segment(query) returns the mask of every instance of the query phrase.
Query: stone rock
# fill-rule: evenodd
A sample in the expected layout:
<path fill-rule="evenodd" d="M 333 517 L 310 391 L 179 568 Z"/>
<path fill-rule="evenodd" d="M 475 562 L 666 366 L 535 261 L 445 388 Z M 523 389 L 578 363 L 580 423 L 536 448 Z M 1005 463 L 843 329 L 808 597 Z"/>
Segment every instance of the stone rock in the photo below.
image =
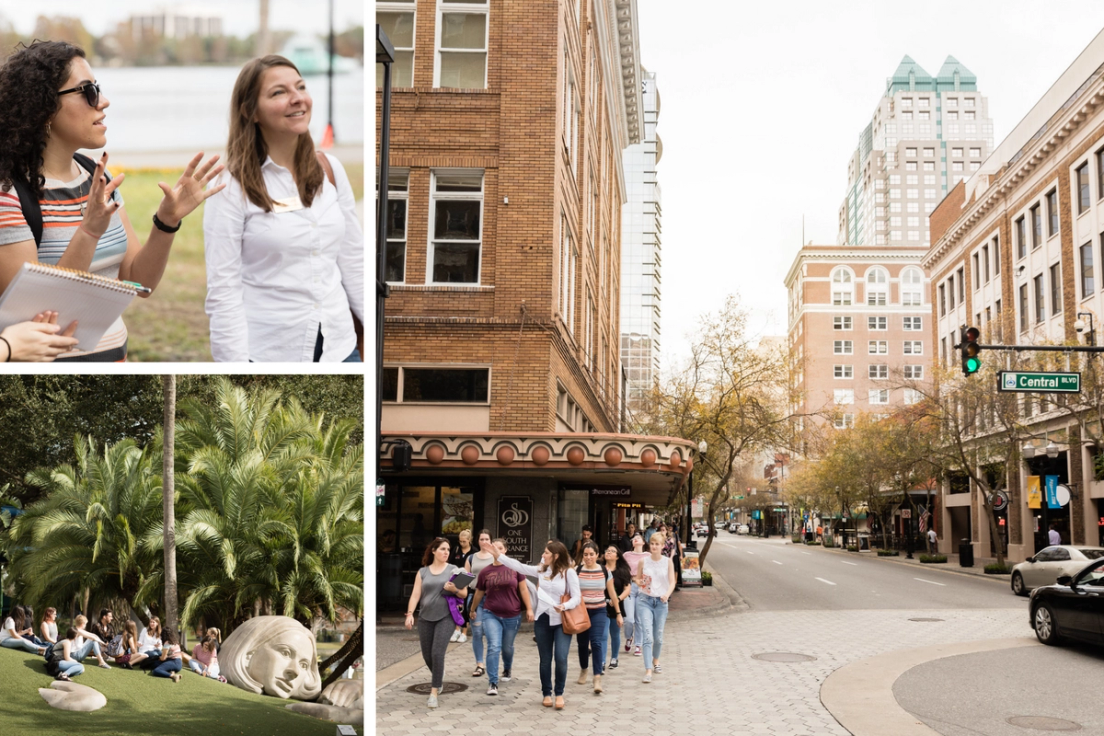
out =
<path fill-rule="evenodd" d="M 314 634 L 295 619 L 283 616 L 259 616 L 247 621 L 227 637 L 219 654 L 221 673 L 229 683 L 256 694 L 265 693 L 279 698 L 312 701 L 321 694 L 321 679 L 318 669 L 317 652 Z"/>
<path fill-rule="evenodd" d="M 106 696 L 91 687 L 72 682 L 55 680 L 51 684 L 51 688 L 39 688 L 38 691 L 42 698 L 53 708 L 69 711 L 86 712 L 96 711 L 107 704 Z"/>
<path fill-rule="evenodd" d="M 287 704 L 286 709 L 319 719 L 335 723 L 363 727 L 364 719 L 364 712 L 362 708 L 346 708 L 318 703 L 299 703 Z"/>

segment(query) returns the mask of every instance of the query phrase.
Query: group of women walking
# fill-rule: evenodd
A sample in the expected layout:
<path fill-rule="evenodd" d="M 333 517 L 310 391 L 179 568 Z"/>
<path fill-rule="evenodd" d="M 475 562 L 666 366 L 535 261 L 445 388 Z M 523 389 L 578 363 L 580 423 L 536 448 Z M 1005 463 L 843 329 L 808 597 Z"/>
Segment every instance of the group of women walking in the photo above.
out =
<path fill-rule="evenodd" d="M 248 61 L 238 76 L 230 102 L 230 128 L 225 167 L 216 156 L 194 155 L 175 184 L 158 183 L 162 195 L 143 245 L 121 196 L 126 175 L 110 176 L 106 151 L 95 162 L 77 151 L 103 149 L 107 144 L 107 100 L 81 48 L 65 42 L 37 41 L 13 53 L 0 68 L 0 124 L 6 135 L 0 150 L 0 293 L 6 289 L 26 263 L 46 263 L 136 285 L 140 296 L 149 297 L 167 272 L 174 238 L 183 221 L 204 203 L 204 242 L 211 349 L 215 361 L 267 361 L 348 362 L 360 360 L 358 331 L 363 319 L 363 240 L 350 183 L 338 159 L 315 151 L 309 131 L 313 101 L 294 63 L 275 54 Z M 0 361 L 125 361 L 128 335 L 121 316 L 95 345 L 77 345 L 70 314 L 61 325 L 57 311 L 42 311 L 0 331 Z"/>
<path fill-rule="evenodd" d="M 465 553 L 463 565 L 457 564 L 459 557 L 450 557 L 450 542 L 442 537 L 434 539 L 426 549 L 406 613 L 406 628 L 414 627 L 416 609 L 421 605 L 417 623 L 423 658 L 432 675 L 429 708 L 436 708 L 444 676 L 445 652 L 460 622 L 451 613 L 473 588 L 469 615 L 473 632 L 480 631 L 487 644 L 485 662 L 482 647 L 475 647 L 475 677 L 488 676 L 487 696 L 497 695 L 500 683 L 512 680 L 515 642 L 522 617 L 534 623 L 543 706 L 563 710 L 572 635 L 564 631 L 564 612 L 584 607 L 590 627 L 576 635 L 580 671 L 577 684 L 591 683 L 595 694 L 605 691 L 602 679 L 608 669 L 617 669 L 623 634 L 625 653 L 635 646 L 644 663 L 643 683 L 649 683 L 661 670 L 660 659 L 669 598 L 676 588 L 677 578 L 671 557 L 664 556 L 665 534 L 652 533 L 645 553 L 642 536 L 634 535 L 632 552 L 623 552 L 615 543 L 602 550 L 592 539 L 583 542 L 579 560 L 574 560 L 563 543 L 552 539 L 545 545 L 539 565 L 528 565 L 509 556 L 505 539 L 492 539 L 486 529 L 478 536 L 478 546 Z M 462 570 L 474 575 L 465 587 L 457 588 L 453 581 Z M 538 581 L 535 586 L 527 580 L 530 576 Z M 469 546 L 470 536 L 460 544 Z"/>

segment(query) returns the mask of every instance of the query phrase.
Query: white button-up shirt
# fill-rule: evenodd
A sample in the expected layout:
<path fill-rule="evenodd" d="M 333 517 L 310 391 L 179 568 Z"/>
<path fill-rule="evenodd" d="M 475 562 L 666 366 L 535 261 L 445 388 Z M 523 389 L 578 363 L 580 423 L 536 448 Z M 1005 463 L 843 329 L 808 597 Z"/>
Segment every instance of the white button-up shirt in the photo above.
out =
<path fill-rule="evenodd" d="M 265 212 L 247 198 L 239 182 L 226 171 L 211 186 L 226 180 L 227 188 L 206 201 L 204 216 L 205 253 L 208 289 L 205 309 L 210 318 L 211 351 L 215 361 L 312 362 L 319 327 L 324 338 L 321 362 L 342 362 L 357 346 L 352 314 L 363 323 L 364 286 L 363 236 L 355 210 L 355 199 L 343 166 L 333 157 L 327 155 L 334 171 L 336 190 L 326 176 L 310 207 L 284 213 Z M 267 192 L 275 201 L 299 195 L 291 172 L 268 158 L 261 166 Z"/>

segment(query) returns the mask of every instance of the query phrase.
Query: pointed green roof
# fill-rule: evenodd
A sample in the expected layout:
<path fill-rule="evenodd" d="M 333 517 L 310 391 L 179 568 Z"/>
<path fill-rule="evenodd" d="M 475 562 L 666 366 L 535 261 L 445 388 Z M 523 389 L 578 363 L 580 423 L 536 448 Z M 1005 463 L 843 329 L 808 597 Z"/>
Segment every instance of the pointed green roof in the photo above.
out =
<path fill-rule="evenodd" d="M 937 88 L 941 91 L 952 91 L 956 90 L 976 91 L 976 76 L 967 68 L 952 56 L 948 56 L 941 67 L 936 80 Z"/>
<path fill-rule="evenodd" d="M 886 95 L 893 95 L 896 91 L 909 90 L 934 90 L 934 81 L 930 74 L 926 71 L 909 56 L 905 55 L 894 73 L 887 81 Z"/>

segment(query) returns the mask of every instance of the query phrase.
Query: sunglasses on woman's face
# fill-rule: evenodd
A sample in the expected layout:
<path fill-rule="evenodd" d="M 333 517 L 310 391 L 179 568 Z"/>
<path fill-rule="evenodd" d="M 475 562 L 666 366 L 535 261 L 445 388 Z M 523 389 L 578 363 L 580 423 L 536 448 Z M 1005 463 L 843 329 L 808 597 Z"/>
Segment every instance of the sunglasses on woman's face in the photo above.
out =
<path fill-rule="evenodd" d="M 100 87 L 98 83 L 92 82 L 88 82 L 76 87 L 60 91 L 56 94 L 61 95 L 77 92 L 81 93 L 89 106 L 94 108 L 98 106 L 100 94 Z"/>

